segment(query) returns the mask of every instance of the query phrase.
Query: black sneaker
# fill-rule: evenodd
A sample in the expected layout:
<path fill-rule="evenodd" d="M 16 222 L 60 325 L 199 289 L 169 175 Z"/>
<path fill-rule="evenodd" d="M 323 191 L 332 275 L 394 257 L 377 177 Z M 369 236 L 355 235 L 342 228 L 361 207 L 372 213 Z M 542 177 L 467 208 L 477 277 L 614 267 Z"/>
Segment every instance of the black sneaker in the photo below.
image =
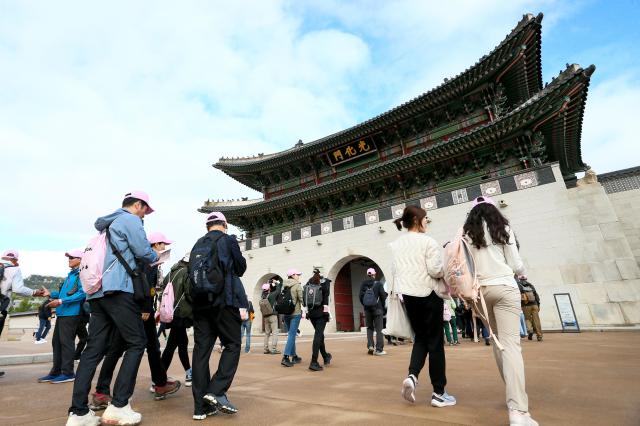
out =
<path fill-rule="evenodd" d="M 0 377 L 4 377 L 5 373 L 4 371 L 0 371 Z"/>
<path fill-rule="evenodd" d="M 537 336 L 537 341 L 542 341 L 543 339 L 544 338 L 540 335 L 541 336 Z"/>
<path fill-rule="evenodd" d="M 234 414 L 238 412 L 238 409 L 227 399 L 226 395 L 216 396 L 209 393 L 204 396 L 203 399 L 214 407 L 218 410 L 224 413 L 229 414 Z"/>
<path fill-rule="evenodd" d="M 295 364 L 294 363 L 290 361 L 289 357 L 285 355 L 282 359 L 281 364 L 282 365 L 286 367 L 291 367 Z"/>
<path fill-rule="evenodd" d="M 216 407 L 210 406 L 208 410 L 206 412 L 202 413 L 194 413 L 192 418 L 194 419 L 192 420 L 204 420 L 208 417 L 213 416 L 218 414 L 218 411 Z"/>
<path fill-rule="evenodd" d="M 324 359 L 324 365 L 327 366 L 331 364 L 332 359 L 332 355 L 329 353 L 327 353 L 326 357 Z"/>
<path fill-rule="evenodd" d="M 291 360 L 294 363 L 292 364 L 297 364 L 301 363 L 302 359 L 302 358 L 296 355 L 294 355 Z"/>
<path fill-rule="evenodd" d="M 368 353 L 369 355 L 373 355 L 374 353 L 374 347 L 370 346 L 369 348 L 368 346 Z"/>
<path fill-rule="evenodd" d="M 528 333 L 528 340 L 532 340 L 533 334 L 534 333 Z"/>
<path fill-rule="evenodd" d="M 317 362 L 311 362 L 311 364 L 309 366 L 309 370 L 316 371 L 322 371 L 323 369 L 323 367 Z"/>

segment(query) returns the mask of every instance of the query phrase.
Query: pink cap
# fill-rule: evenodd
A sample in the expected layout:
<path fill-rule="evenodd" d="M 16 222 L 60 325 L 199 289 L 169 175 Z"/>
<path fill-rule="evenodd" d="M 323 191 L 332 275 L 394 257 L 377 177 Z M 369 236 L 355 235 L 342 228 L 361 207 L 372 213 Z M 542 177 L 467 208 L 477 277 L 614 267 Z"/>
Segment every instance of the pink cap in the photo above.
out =
<path fill-rule="evenodd" d="M 302 275 L 302 272 L 301 272 L 295 268 L 290 268 L 287 272 L 287 276 L 290 277 L 291 277 L 294 275 Z"/>
<path fill-rule="evenodd" d="M 264 283 L 263 285 L 262 283 L 261 289 L 264 290 L 269 290 L 270 288 L 270 284 L 268 283 Z"/>
<path fill-rule="evenodd" d="M 84 251 L 80 249 L 73 249 L 75 250 L 71 250 L 65 253 L 65 256 L 69 258 L 82 258 L 84 253 Z"/>
<path fill-rule="evenodd" d="M 367 275 L 376 275 L 377 273 L 375 269 L 373 268 L 368 268 L 367 271 Z"/>
<path fill-rule="evenodd" d="M 150 214 L 154 212 L 154 209 L 150 206 L 149 197 L 147 193 L 142 191 L 133 191 L 126 194 L 125 193 L 124 199 L 129 198 L 133 198 L 144 201 L 147 205 L 147 209 L 146 214 Z"/>
<path fill-rule="evenodd" d="M 2 259 L 3 258 L 10 260 L 15 260 L 17 261 L 19 257 L 19 253 L 18 250 L 12 249 L 8 249 L 10 250 L 6 250 L 2 255 Z"/>
<path fill-rule="evenodd" d="M 207 216 L 205 224 L 206 224 L 213 221 L 222 221 L 227 222 L 226 218 L 223 213 L 219 212 L 212 212 Z"/>
<path fill-rule="evenodd" d="M 481 196 L 476 198 L 475 198 L 472 203 L 472 208 L 480 204 L 486 203 L 491 205 L 496 206 L 496 205 L 492 198 L 483 196 Z"/>
<path fill-rule="evenodd" d="M 158 243 L 164 243 L 168 245 L 174 242 L 173 241 L 173 240 L 168 239 L 163 233 L 159 232 L 153 232 L 148 235 L 148 239 L 151 245 Z"/>

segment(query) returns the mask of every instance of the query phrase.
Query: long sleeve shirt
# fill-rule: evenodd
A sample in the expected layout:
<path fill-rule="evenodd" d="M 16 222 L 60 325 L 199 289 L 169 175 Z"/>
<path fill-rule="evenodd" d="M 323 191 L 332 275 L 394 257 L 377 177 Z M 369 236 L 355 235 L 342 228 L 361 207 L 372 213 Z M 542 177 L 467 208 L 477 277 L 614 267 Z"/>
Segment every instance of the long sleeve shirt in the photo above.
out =
<path fill-rule="evenodd" d="M 524 265 L 517 248 L 514 232 L 507 226 L 507 231 L 509 234 L 509 244 L 494 244 L 485 223 L 485 240 L 488 246 L 478 249 L 472 245 L 470 237 L 466 237 L 471 245 L 471 251 L 474 257 L 477 276 L 481 286 L 498 285 L 505 285 L 513 287 L 518 287 L 513 274 L 522 275 L 525 273 Z"/>
<path fill-rule="evenodd" d="M 82 305 L 85 301 L 86 295 L 83 290 L 79 277 L 79 269 L 77 268 L 70 272 L 58 291 L 51 291 L 51 299 L 60 299 L 63 303 L 55 309 L 57 317 L 77 316 L 81 314 L 82 309 Z"/>
<path fill-rule="evenodd" d="M 407 232 L 390 244 L 393 259 L 392 268 L 393 282 L 391 288 L 397 293 L 418 297 L 427 297 L 435 290 L 437 295 L 443 298 L 447 297 L 445 284 L 439 278 L 443 277 L 443 264 L 440 246 L 434 239 L 424 233 L 412 232 Z"/>
<path fill-rule="evenodd" d="M 3 295 L 7 297 L 11 297 L 12 292 L 20 295 L 29 297 L 33 296 L 34 290 L 25 286 L 20 268 L 7 261 L 1 260 L 5 267 L 3 280 L 0 284 L 0 290 Z"/>

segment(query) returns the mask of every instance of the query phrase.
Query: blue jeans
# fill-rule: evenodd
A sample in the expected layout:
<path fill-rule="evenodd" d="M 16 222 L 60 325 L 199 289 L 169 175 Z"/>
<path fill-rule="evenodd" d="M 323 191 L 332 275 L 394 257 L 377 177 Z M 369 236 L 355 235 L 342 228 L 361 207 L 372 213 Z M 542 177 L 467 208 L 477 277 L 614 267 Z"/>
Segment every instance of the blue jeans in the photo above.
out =
<path fill-rule="evenodd" d="M 284 315 L 284 322 L 288 328 L 288 336 L 287 341 L 284 352 L 284 356 L 293 356 L 297 355 L 296 350 L 295 343 L 297 331 L 301 320 L 301 314 L 295 315 Z"/>
<path fill-rule="evenodd" d="M 523 312 L 521 312 L 520 315 L 520 336 L 522 337 L 526 337 L 527 335 L 527 330 L 525 321 L 525 317 Z"/>
<path fill-rule="evenodd" d="M 39 327 L 37 332 L 36 333 L 36 340 L 44 339 L 46 336 L 51 327 L 51 323 L 50 320 L 46 319 L 39 319 Z"/>
<path fill-rule="evenodd" d="M 241 325 L 241 340 L 243 336 L 244 337 L 246 331 L 245 353 L 250 351 L 251 334 L 251 330 L 252 322 L 249 320 L 244 320 Z"/>

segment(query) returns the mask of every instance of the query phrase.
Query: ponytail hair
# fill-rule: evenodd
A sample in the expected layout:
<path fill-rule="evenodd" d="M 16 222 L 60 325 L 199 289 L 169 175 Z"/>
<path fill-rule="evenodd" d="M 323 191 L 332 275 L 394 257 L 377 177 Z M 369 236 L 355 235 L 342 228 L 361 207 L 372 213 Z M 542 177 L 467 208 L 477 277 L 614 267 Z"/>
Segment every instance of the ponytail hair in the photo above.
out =
<path fill-rule="evenodd" d="M 419 226 L 427 214 L 425 210 L 419 207 L 415 206 L 406 206 L 401 217 L 393 221 L 399 231 L 404 227 L 406 229 L 411 229 L 416 226 Z"/>

